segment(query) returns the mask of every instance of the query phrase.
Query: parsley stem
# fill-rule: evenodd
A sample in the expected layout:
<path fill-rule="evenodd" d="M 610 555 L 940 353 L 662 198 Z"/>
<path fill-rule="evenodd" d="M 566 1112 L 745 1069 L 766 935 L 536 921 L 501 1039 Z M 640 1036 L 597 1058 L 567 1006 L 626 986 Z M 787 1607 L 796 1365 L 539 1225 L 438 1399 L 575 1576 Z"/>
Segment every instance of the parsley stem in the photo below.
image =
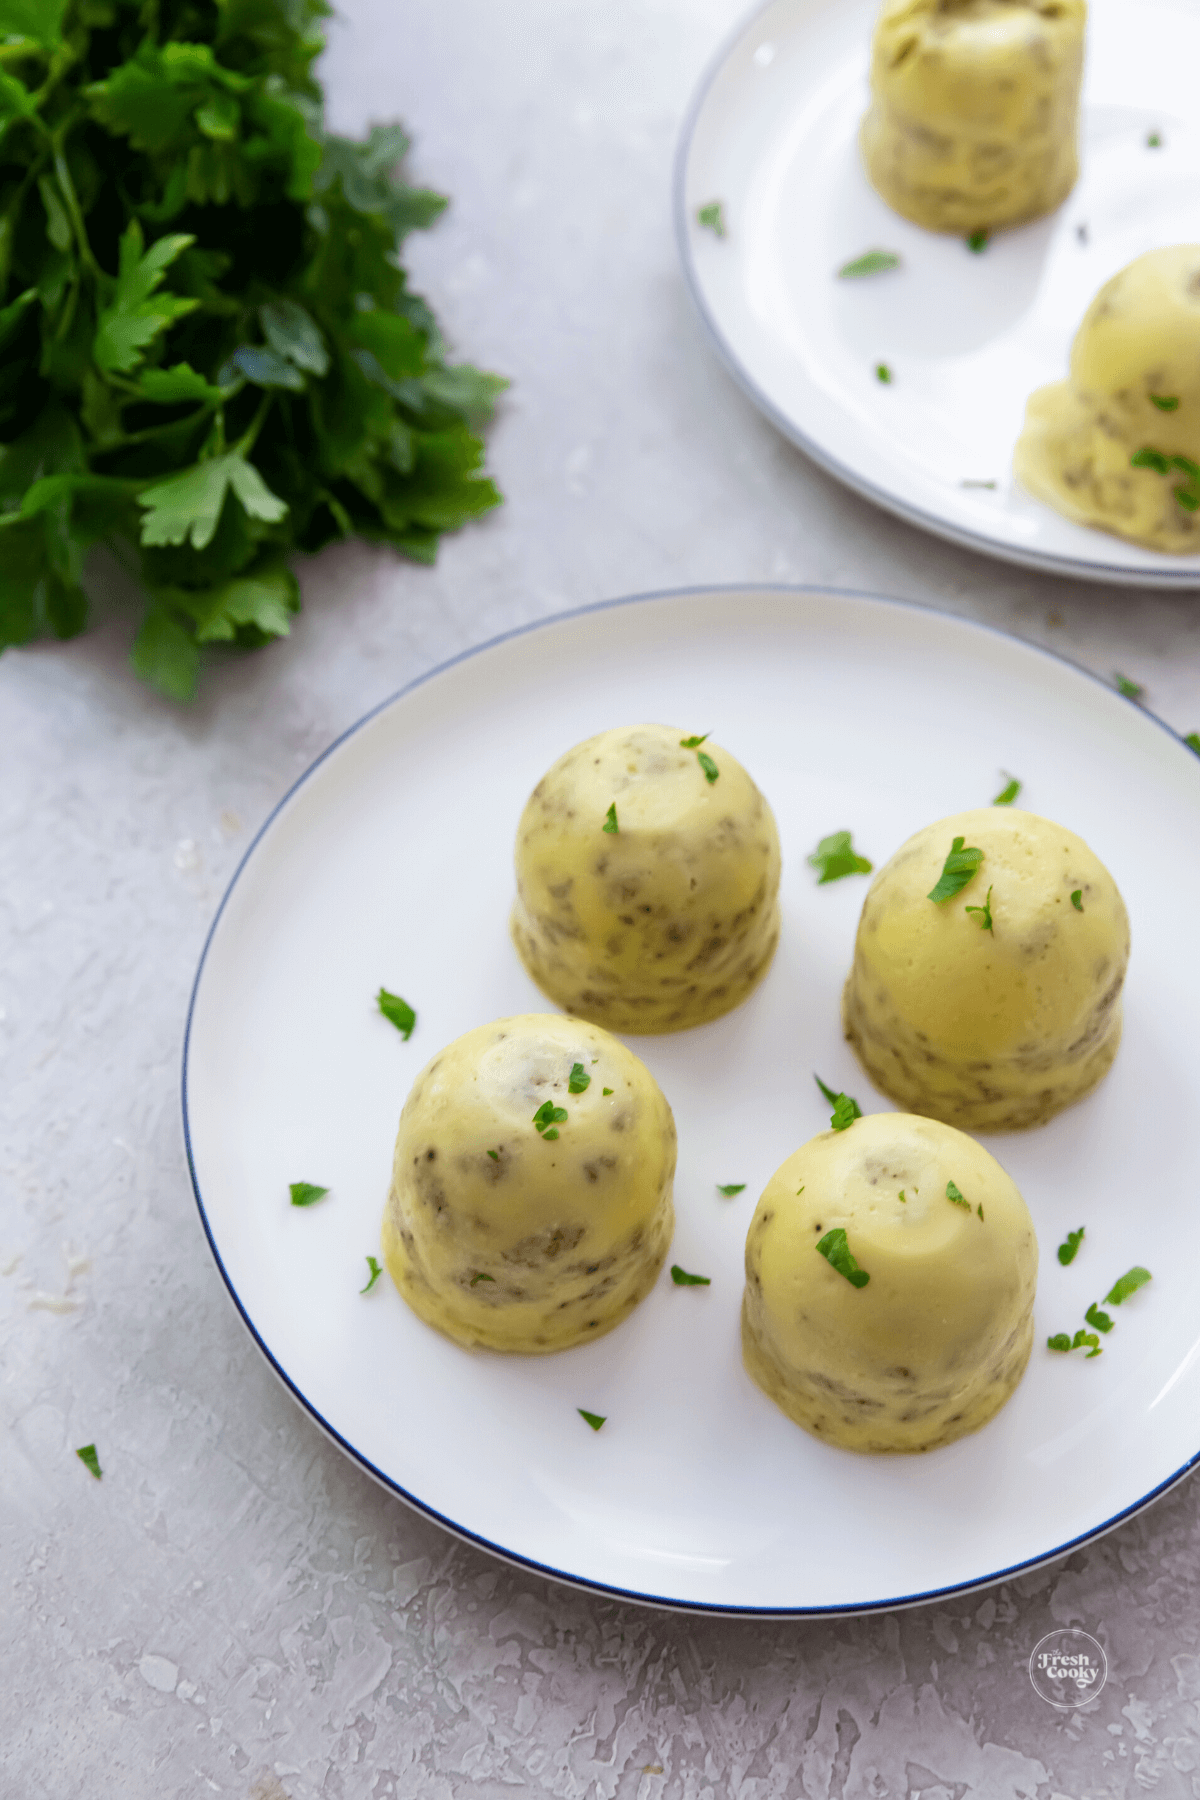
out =
<path fill-rule="evenodd" d="M 234 447 L 234 453 L 244 457 L 248 457 L 264 424 L 276 397 L 274 393 L 267 391 L 264 395 L 248 429 Z M 220 410 L 220 421 L 223 437 L 224 423 L 224 411 L 223 406 Z"/>
<path fill-rule="evenodd" d="M 81 261 L 99 287 L 107 280 L 93 254 L 75 189 L 63 151 L 63 139 L 72 120 L 68 119 L 51 137 L 55 172 L 77 242 Z"/>

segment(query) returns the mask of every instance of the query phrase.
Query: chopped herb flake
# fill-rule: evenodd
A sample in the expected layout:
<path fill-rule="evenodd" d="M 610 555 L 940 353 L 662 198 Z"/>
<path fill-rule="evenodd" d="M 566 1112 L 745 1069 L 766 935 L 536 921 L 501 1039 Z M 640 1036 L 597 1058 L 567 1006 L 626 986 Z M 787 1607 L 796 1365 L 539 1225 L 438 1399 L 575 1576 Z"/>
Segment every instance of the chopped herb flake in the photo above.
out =
<path fill-rule="evenodd" d="M 1137 468 L 1149 468 L 1161 475 L 1168 475 L 1173 469 L 1181 471 L 1187 478 L 1186 483 L 1174 488 L 1174 494 L 1179 506 L 1190 512 L 1195 512 L 1200 506 L 1200 466 L 1192 459 L 1178 455 L 1168 455 L 1151 447 L 1144 447 L 1130 456 L 1130 466 Z"/>
<path fill-rule="evenodd" d="M 598 1415 L 579 1407 L 578 1412 L 580 1417 L 590 1426 L 593 1431 L 599 1431 L 606 1421 L 606 1416 Z"/>
<path fill-rule="evenodd" d="M 817 884 L 822 885 L 852 874 L 871 873 L 873 862 L 853 851 L 851 831 L 846 830 L 833 833 L 821 839 L 815 851 L 807 859 L 809 864 L 821 871 Z"/>
<path fill-rule="evenodd" d="M 946 1198 L 955 1205 L 963 1207 L 970 1211 L 970 1202 L 965 1197 L 955 1183 L 951 1180 L 946 1185 Z"/>
<path fill-rule="evenodd" d="M 989 886 L 984 904 L 980 906 L 966 906 L 964 910 L 968 914 L 978 914 L 981 929 L 994 935 L 993 921 L 990 906 L 990 896 L 993 888 Z"/>
<path fill-rule="evenodd" d="M 1053 1351 L 1066 1352 L 1071 1349 L 1071 1339 L 1067 1333 L 1057 1333 L 1047 1338 L 1047 1347 Z"/>
<path fill-rule="evenodd" d="M 960 482 L 960 486 L 965 489 L 995 490 L 999 483 L 994 479 L 963 478 Z"/>
<path fill-rule="evenodd" d="M 1084 911 L 1082 903 L 1082 889 L 1076 889 L 1070 894 L 1071 903 L 1075 910 L 1081 913 Z"/>
<path fill-rule="evenodd" d="M 1169 413 L 1178 409 L 1181 400 L 1176 396 L 1164 396 L 1149 394 L 1149 398 L 1152 404 L 1160 411 Z"/>
<path fill-rule="evenodd" d="M 611 1096 L 614 1092 L 613 1088 L 605 1087 L 601 1091 L 604 1096 Z"/>
<path fill-rule="evenodd" d="M 1001 791 L 992 801 L 993 806 L 1009 805 L 1014 803 L 1022 790 L 1022 783 L 1019 779 L 1007 775 L 1005 771 L 1000 772 L 1006 776 L 1006 784 Z"/>
<path fill-rule="evenodd" d="M 1072 1350 L 1087 1347 L 1089 1358 L 1102 1354 L 1098 1334 L 1090 1333 L 1080 1328 L 1075 1334 L 1071 1344 Z"/>
<path fill-rule="evenodd" d="M 493 1149 L 489 1149 L 487 1152 L 488 1157 L 497 1162 L 500 1161 L 499 1152 Z"/>
<path fill-rule="evenodd" d="M 1152 148 L 1157 148 L 1162 147 L 1163 141 L 1161 134 L 1156 131 L 1151 131 L 1146 138 L 1146 146 Z"/>
<path fill-rule="evenodd" d="M 697 749 L 706 742 L 711 733 L 706 733 L 702 735 L 694 735 L 680 740 L 680 746 L 689 749 Z"/>
<path fill-rule="evenodd" d="M 481 1272 L 474 1272 L 471 1277 L 470 1286 L 473 1287 L 477 1284 L 483 1282 L 494 1284 L 495 1278 L 488 1274 Z"/>
<path fill-rule="evenodd" d="M 1101 1310 L 1097 1303 L 1092 1303 L 1087 1310 L 1085 1317 L 1087 1322 L 1100 1332 L 1107 1333 L 1113 1329 L 1113 1321 L 1110 1315 Z"/>
<path fill-rule="evenodd" d="M 697 759 L 709 784 L 715 783 L 719 776 L 720 771 L 714 760 L 706 753 L 702 751 L 697 751 Z"/>
<path fill-rule="evenodd" d="M 585 1091 L 590 1084 L 592 1078 L 580 1062 L 575 1062 L 571 1071 L 568 1084 L 568 1091 L 572 1094 L 579 1094 Z"/>
<path fill-rule="evenodd" d="M 94 1478 L 102 1479 L 102 1470 L 98 1459 L 98 1455 L 94 1444 L 89 1444 L 76 1449 L 75 1453 Z"/>
<path fill-rule="evenodd" d="M 717 1191 L 725 1197 L 733 1197 L 745 1190 L 746 1183 L 734 1183 L 732 1184 L 718 1184 Z"/>
<path fill-rule="evenodd" d="M 680 1286 L 711 1285 L 711 1278 L 689 1273 L 676 1264 L 672 1266 L 670 1272 L 672 1281 L 675 1285 Z"/>
<path fill-rule="evenodd" d="M 1061 1265 L 1067 1266 L 1074 1260 L 1085 1234 L 1085 1228 L 1081 1227 L 1076 1230 L 1069 1230 L 1064 1242 L 1058 1246 L 1056 1254 Z"/>
<path fill-rule="evenodd" d="M 888 364 L 880 362 L 875 368 L 875 376 L 878 382 L 885 385 L 893 383 L 893 374 Z"/>
<path fill-rule="evenodd" d="M 722 202 L 714 201 L 698 207 L 696 216 L 698 224 L 702 227 L 710 230 L 719 238 L 725 238 L 726 232 Z"/>
<path fill-rule="evenodd" d="M 814 1079 L 821 1092 L 834 1108 L 831 1123 L 832 1129 L 839 1131 L 847 1129 L 855 1120 L 863 1116 L 857 1101 L 844 1093 L 834 1093 L 814 1072 Z"/>
<path fill-rule="evenodd" d="M 815 1246 L 816 1251 L 827 1259 L 832 1267 L 855 1287 L 861 1289 L 867 1285 L 870 1278 L 868 1273 L 860 1268 L 849 1248 L 846 1231 L 842 1228 L 835 1228 L 826 1233 Z"/>
<path fill-rule="evenodd" d="M 902 259 L 897 253 L 875 249 L 867 252 L 843 265 L 837 272 L 839 279 L 854 279 L 867 277 L 890 271 L 902 266 Z"/>
<path fill-rule="evenodd" d="M 1196 754 L 1200 757 L 1200 732 L 1193 731 L 1185 736 L 1182 741 Z"/>
<path fill-rule="evenodd" d="M 1113 680 L 1118 690 L 1124 697 L 1137 701 L 1143 697 L 1145 690 L 1143 686 L 1119 672 L 1114 672 Z"/>
<path fill-rule="evenodd" d="M 981 1222 L 985 1222 L 982 1205 L 980 1202 L 977 1207 L 977 1214 Z"/>
<path fill-rule="evenodd" d="M 376 997 L 379 1012 L 393 1024 L 406 1041 L 411 1037 L 416 1021 L 417 1015 L 411 1006 L 402 998 L 381 987 Z"/>
<path fill-rule="evenodd" d="M 382 1267 L 379 1261 L 373 1256 L 367 1256 L 366 1260 L 368 1265 L 369 1277 L 367 1284 L 359 1291 L 362 1295 L 369 1293 L 379 1278 L 382 1272 Z"/>
<path fill-rule="evenodd" d="M 557 1139 L 559 1131 L 548 1129 L 568 1120 L 568 1114 L 565 1108 L 555 1106 L 551 1101 L 545 1101 L 533 1116 L 535 1127 L 544 1138 Z"/>
<path fill-rule="evenodd" d="M 307 1182 L 290 1183 L 289 1191 L 292 1206 L 305 1207 L 315 1204 L 331 1191 L 327 1187 L 315 1185 Z"/>
<path fill-rule="evenodd" d="M 928 894 L 927 898 L 939 904 L 956 895 L 971 881 L 984 857 L 984 851 L 975 847 L 965 847 L 964 837 L 955 837 L 952 842 L 952 848 L 945 860 L 942 872 L 934 888 Z"/>
<path fill-rule="evenodd" d="M 1151 1273 L 1143 1267 L 1135 1266 L 1116 1282 L 1104 1299 L 1104 1305 L 1120 1305 L 1129 1297 L 1152 1279 Z"/>
<path fill-rule="evenodd" d="M 900 1202 L 906 1204 L 907 1202 L 906 1194 L 904 1190 L 900 1190 L 898 1196 Z"/>
<path fill-rule="evenodd" d="M 974 254 L 980 254 L 986 249 L 990 235 L 988 229 L 979 229 L 969 234 L 966 240 L 968 249 Z"/>
<path fill-rule="evenodd" d="M 605 816 L 605 820 L 602 830 L 607 833 L 616 834 L 619 830 L 615 801 L 610 806 Z"/>

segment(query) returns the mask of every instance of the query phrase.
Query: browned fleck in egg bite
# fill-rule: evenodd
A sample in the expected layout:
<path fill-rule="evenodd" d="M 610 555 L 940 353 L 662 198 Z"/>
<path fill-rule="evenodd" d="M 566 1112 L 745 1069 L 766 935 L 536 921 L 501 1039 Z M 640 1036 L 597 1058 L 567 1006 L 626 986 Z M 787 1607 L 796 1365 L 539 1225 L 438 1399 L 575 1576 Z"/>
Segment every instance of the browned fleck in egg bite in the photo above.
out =
<path fill-rule="evenodd" d="M 670 1108 L 649 1070 L 631 1051 L 599 1027 L 558 1015 L 522 1015 L 475 1028 L 442 1050 L 418 1077 L 402 1110 L 382 1234 L 384 1261 L 401 1294 L 420 1317 L 461 1344 L 545 1354 L 599 1337 L 621 1322 L 653 1285 L 672 1240 L 676 1132 Z"/>
<path fill-rule="evenodd" d="M 565 753 L 538 784 L 523 811 L 516 843 L 517 895 L 512 914 L 512 937 L 527 970 L 542 991 L 567 1011 L 622 1033 L 670 1033 L 717 1018 L 743 1001 L 764 976 L 778 942 L 780 853 L 773 813 L 751 778 L 727 749 L 673 727 L 642 725 L 604 732 Z"/>

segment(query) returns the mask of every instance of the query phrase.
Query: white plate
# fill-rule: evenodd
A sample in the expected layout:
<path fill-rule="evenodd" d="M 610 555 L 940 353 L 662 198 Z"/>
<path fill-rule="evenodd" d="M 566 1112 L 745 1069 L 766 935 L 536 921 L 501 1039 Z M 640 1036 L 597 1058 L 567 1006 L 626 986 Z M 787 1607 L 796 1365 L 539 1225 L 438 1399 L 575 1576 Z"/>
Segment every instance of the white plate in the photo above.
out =
<path fill-rule="evenodd" d="M 1017 488 L 1010 467 L 1029 392 L 1065 375 L 1070 344 L 1087 305 L 1103 282 L 1134 257 L 1156 246 L 1200 240 L 1200 140 L 1195 103 L 1195 71 L 1200 65 L 1200 7 L 1192 0 L 1091 0 L 1079 184 L 1056 216 L 996 237 L 981 256 L 970 253 L 961 239 L 925 232 L 892 212 L 866 181 L 857 150 L 857 127 L 867 104 L 869 45 L 879 0 L 773 0 L 741 30 L 705 81 L 683 133 L 676 173 L 676 225 L 684 268 L 699 309 L 732 373 L 777 427 L 835 476 L 908 521 L 975 549 L 1061 574 L 1171 588 L 1200 586 L 1200 556 L 1169 557 L 1075 525 Z M 854 256 L 876 246 L 901 253 L 904 269 L 872 279 L 838 280 L 834 272 Z M 697 208 L 717 199 L 722 205 L 728 233 L 722 240 L 696 222 Z M 890 387 L 873 377 L 880 361 L 895 372 Z M 962 487 L 963 480 L 996 480 L 995 490 Z M 1162 149 L 1146 148 L 1150 131 L 1163 135 Z"/>
<path fill-rule="evenodd" d="M 860 596 L 756 588 L 667 595 L 583 611 L 499 640 L 412 685 L 337 742 L 295 787 L 258 836 L 224 898 L 195 980 L 184 1065 L 185 1132 L 200 1211 L 228 1288 L 263 1351 L 301 1404 L 366 1470 L 437 1520 L 513 1560 L 590 1587 L 672 1606 L 773 1614 L 885 1607 L 994 1580 L 1102 1531 L 1179 1478 L 1200 1448 L 1200 1363 L 1195 1272 L 1200 1263 L 1194 1128 L 1200 1097 L 1193 1021 L 1200 1016 L 1200 763 L 1164 726 L 1073 666 L 989 630 L 912 606 Z M 866 883 L 852 878 L 820 889 L 804 858 L 824 833 L 847 827 L 877 864 L 922 824 L 992 798 L 1004 768 L 1024 778 L 1029 805 L 1081 832 L 1119 879 L 1134 924 L 1124 1046 L 1100 1092 L 1038 1132 L 992 1141 L 1029 1201 L 1043 1251 L 1035 1355 L 1015 1398 L 983 1432 L 925 1457 L 864 1457 L 820 1444 L 791 1424 L 742 1372 L 738 1335 L 744 1235 L 758 1194 L 778 1163 L 829 1121 L 811 1073 L 880 1108 L 839 1034 L 839 997 Z M 526 794 L 560 752 L 598 729 L 648 718 L 712 733 L 747 763 L 776 811 L 784 852 L 782 945 L 766 983 L 731 1017 L 679 1036 L 633 1040 L 675 1109 L 680 1139 L 674 1260 L 712 1277 L 711 1289 L 675 1289 L 666 1274 L 628 1322 L 600 1342 L 543 1359 L 463 1351 L 419 1322 L 386 1279 L 359 1297 L 378 1233 L 398 1112 L 415 1074 L 449 1039 L 490 1018 L 546 1008 L 507 940 L 513 834 Z M 1136 1261 L 1152 1268 L 1154 1284 L 1126 1306 L 1100 1360 L 1054 1355 L 1041 1347 Z M 381 983 L 412 1001 L 420 1018 L 407 1045 L 372 1007 Z M 287 1202 L 296 1179 L 330 1186 L 329 1199 L 303 1212 Z M 1053 1255 L 1066 1230 L 1086 1224 L 1085 1249 L 1067 1271 Z M 576 1414 L 580 1406 L 608 1416 L 595 1436 Z M 719 1198 L 716 1183 L 747 1183 L 738 1199 Z"/>

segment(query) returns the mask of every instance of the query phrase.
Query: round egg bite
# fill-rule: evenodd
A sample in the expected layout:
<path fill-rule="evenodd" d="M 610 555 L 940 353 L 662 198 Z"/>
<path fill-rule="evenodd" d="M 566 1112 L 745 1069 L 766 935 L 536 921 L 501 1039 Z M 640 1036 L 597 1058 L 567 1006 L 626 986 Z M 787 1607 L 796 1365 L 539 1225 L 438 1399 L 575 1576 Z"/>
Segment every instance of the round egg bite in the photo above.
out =
<path fill-rule="evenodd" d="M 461 1344 L 536 1354 L 551 1352 L 599 1337 L 620 1323 L 652 1286 L 672 1240 L 676 1132 L 670 1107 L 643 1062 L 603 1029 L 556 1015 L 523 1015 L 478 1027 L 439 1052 L 417 1078 L 402 1110 L 381 1240 L 386 1268 L 405 1299 L 421 1318 Z"/>
<path fill-rule="evenodd" d="M 917 832 L 875 876 L 864 903 L 842 1009 L 845 1033 L 874 1085 L 901 1107 L 977 1133 L 1019 1129 L 1042 1123 L 1090 1092 L 1108 1071 L 1118 1049 L 1122 1025 L 1121 996 L 1130 947 L 1128 914 L 1112 876 L 1080 837 L 1056 824 L 1014 807 L 988 807 L 958 814 Z M 930 898 L 958 839 L 964 849 L 983 852 L 964 885 L 942 901 Z"/>
<path fill-rule="evenodd" d="M 639 1034 L 675 1032 L 717 1018 L 744 1001 L 765 974 L 778 943 L 780 852 L 772 811 L 744 768 L 721 746 L 664 725 L 641 725 L 602 733 L 564 754 L 534 789 L 520 820 L 515 855 L 517 891 L 511 922 L 513 941 L 530 976 L 555 1003 L 612 1031 Z"/>
<path fill-rule="evenodd" d="M 754 1381 L 792 1420 L 827 1443 L 864 1452 L 922 1452 L 951 1442 L 987 1423 L 1014 1391 L 1029 1359 L 1038 1259 L 1036 1236 L 1025 1202 L 1007 1173 L 979 1144 L 952 1128 L 919 1116 L 885 1113 L 860 1118 L 846 1130 L 822 1132 L 790 1157 L 774 1174 L 760 1198 L 746 1241 L 742 1338 L 744 1366 Z"/>

